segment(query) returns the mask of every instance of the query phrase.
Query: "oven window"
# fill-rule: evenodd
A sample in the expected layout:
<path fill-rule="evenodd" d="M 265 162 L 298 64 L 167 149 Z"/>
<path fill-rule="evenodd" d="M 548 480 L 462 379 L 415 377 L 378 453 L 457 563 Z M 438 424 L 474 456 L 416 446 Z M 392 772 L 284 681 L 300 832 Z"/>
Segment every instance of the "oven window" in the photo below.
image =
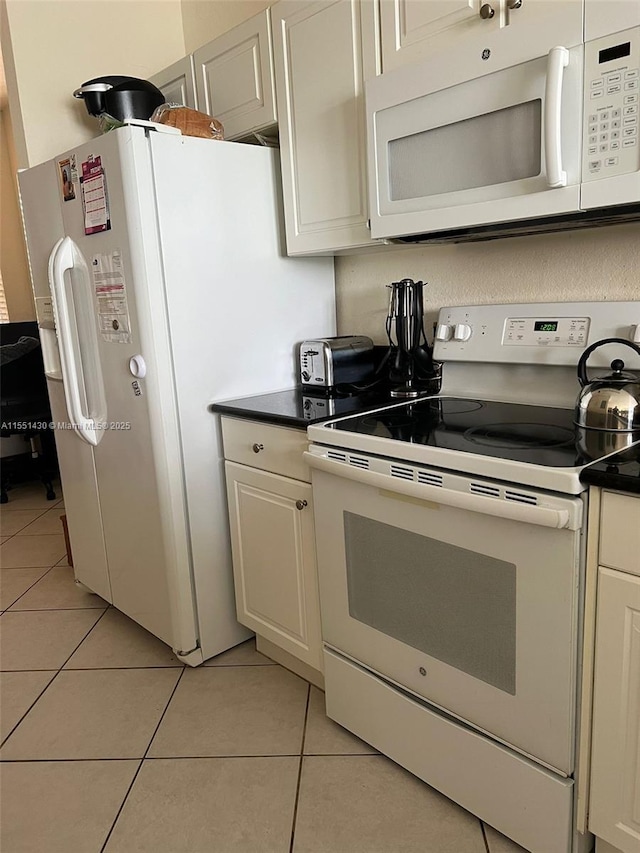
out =
<path fill-rule="evenodd" d="M 510 694 L 516 693 L 516 566 L 512 563 L 446 543 L 349 512 L 344 512 L 349 612 L 352 618 Z"/>
<path fill-rule="evenodd" d="M 481 187 L 491 186 L 539 175 L 541 171 L 541 99 L 531 101 L 390 141 L 388 149 L 390 194 L 391 200 L 418 198 Z"/>

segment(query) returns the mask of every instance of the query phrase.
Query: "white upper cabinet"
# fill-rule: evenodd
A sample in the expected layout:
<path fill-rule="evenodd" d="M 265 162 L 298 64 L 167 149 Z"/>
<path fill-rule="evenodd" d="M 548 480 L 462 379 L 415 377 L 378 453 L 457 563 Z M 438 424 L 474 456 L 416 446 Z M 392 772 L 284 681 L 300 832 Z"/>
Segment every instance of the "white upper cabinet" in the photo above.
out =
<path fill-rule="evenodd" d="M 379 69 L 377 6 L 372 0 L 326 0 L 309 2 L 283 0 L 271 7 L 272 17 L 287 244 L 289 254 L 307 254 L 328 253 L 371 244 L 368 220 L 363 83 L 366 77 L 375 75 Z"/>
<path fill-rule="evenodd" d="M 226 139 L 237 140 L 272 127 L 277 121 L 273 74 L 273 63 L 270 21 L 270 10 L 267 9 L 195 51 L 193 55 L 195 67 L 197 99 L 201 109 L 222 122 Z"/>
<path fill-rule="evenodd" d="M 419 0 L 381 0 L 382 71 L 387 72 L 404 65 L 454 52 L 463 68 L 468 61 L 471 69 L 479 56 L 486 62 L 487 73 L 543 55 L 556 45 L 571 47 L 581 42 L 583 23 L 582 3 L 571 0 Z"/>
<path fill-rule="evenodd" d="M 187 56 L 150 78 L 150 81 L 160 89 L 164 95 L 167 103 L 182 105 L 194 109 L 198 109 L 195 88 L 193 57 Z"/>
<path fill-rule="evenodd" d="M 432 2 L 416 2 L 412 0 L 382 0 L 380 9 L 383 62 L 383 72 L 427 58 L 432 55 L 449 49 L 466 38 L 479 39 L 501 26 L 500 0 L 484 3 L 480 0 L 436 0 Z M 482 17 L 480 11 L 483 7 Z"/>
<path fill-rule="evenodd" d="M 585 0 L 585 42 L 640 25 L 640 2 L 636 0 Z"/>

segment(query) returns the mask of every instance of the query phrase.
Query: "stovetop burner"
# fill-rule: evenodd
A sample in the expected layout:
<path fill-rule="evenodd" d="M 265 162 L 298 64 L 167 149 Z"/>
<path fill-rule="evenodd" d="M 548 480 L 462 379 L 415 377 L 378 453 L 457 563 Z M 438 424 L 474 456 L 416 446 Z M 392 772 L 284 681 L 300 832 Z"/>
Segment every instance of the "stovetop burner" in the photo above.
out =
<path fill-rule="evenodd" d="M 525 463 L 553 467 L 578 467 L 593 460 L 584 457 L 577 444 L 573 410 L 461 398 L 434 397 L 420 400 L 397 407 L 347 418 L 330 425 L 330 429 L 392 439 L 413 444 L 442 448 Z"/>
<path fill-rule="evenodd" d="M 466 439 L 486 447 L 517 448 L 524 449 L 537 448 L 554 448 L 574 445 L 575 439 L 574 430 L 546 424 L 530 423 L 501 423 L 484 426 L 472 427 L 463 435 Z"/>

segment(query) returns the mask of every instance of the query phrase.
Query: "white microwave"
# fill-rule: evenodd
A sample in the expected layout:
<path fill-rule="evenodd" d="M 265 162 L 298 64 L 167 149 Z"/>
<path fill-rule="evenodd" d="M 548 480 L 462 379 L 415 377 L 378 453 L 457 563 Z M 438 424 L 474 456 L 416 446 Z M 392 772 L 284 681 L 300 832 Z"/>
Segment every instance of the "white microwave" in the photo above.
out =
<path fill-rule="evenodd" d="M 640 144 L 639 139 L 640 27 L 633 28 L 570 47 L 555 46 L 543 55 L 490 72 L 464 74 L 457 56 L 448 56 L 381 75 L 366 84 L 367 140 L 372 237 L 412 242 L 438 242 L 480 239 L 640 219 Z"/>

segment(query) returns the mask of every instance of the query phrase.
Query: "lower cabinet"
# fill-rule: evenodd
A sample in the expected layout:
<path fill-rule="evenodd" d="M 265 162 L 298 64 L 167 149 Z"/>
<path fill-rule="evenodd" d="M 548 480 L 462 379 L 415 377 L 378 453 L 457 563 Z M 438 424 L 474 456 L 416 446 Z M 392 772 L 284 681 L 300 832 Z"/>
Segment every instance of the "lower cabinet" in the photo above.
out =
<path fill-rule="evenodd" d="M 286 455 L 295 455 L 298 466 L 302 468 L 302 451 L 307 443 L 305 431 L 253 424 L 253 434 L 250 440 L 246 422 L 223 418 L 223 434 L 225 438 L 225 455 L 243 456 L 241 437 L 247 436 L 246 453 L 256 454 L 257 467 L 227 460 L 225 464 L 237 615 L 239 621 L 257 633 L 259 646 L 262 638 L 319 673 L 323 672 L 322 648 L 311 484 L 262 468 L 272 456 L 271 468 L 286 468 Z M 288 434 L 299 441 L 298 447 L 286 451 L 283 459 L 278 451 L 287 446 L 280 439 Z"/>
<path fill-rule="evenodd" d="M 597 837 L 596 851 L 602 853 L 638 853 L 640 849 L 640 551 L 638 547 L 640 524 L 640 497 L 602 491 L 597 593 L 589 819 L 589 828 Z"/>

